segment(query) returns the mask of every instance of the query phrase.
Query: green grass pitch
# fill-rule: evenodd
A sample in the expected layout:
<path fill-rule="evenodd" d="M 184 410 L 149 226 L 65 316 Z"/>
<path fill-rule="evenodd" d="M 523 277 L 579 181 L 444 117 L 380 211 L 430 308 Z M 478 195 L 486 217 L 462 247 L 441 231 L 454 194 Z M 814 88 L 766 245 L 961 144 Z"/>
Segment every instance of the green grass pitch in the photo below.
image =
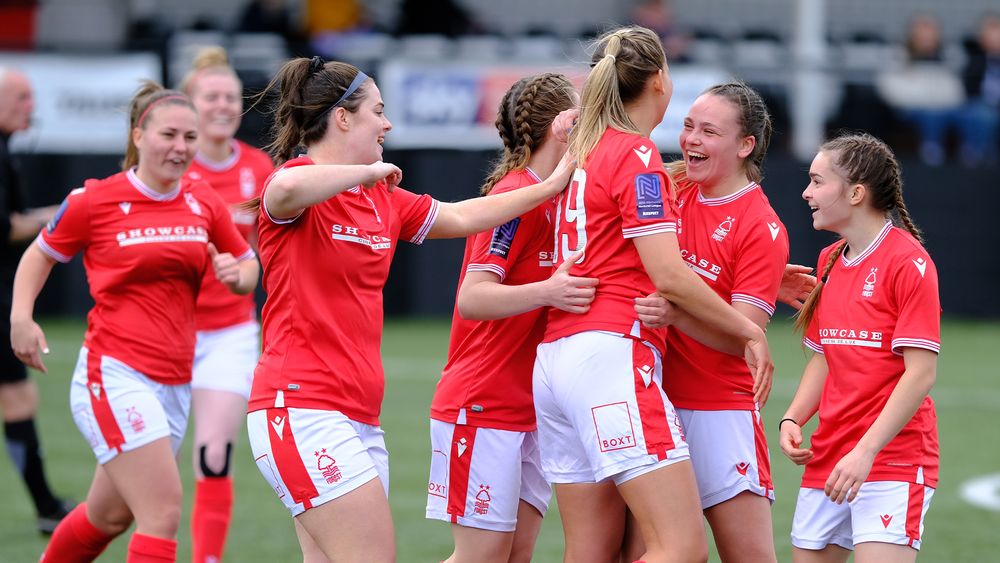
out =
<path fill-rule="evenodd" d="M 1000 543 L 1000 513 L 969 505 L 958 494 L 963 482 L 977 476 L 1000 473 L 1000 384 L 994 355 L 1000 341 L 1000 324 L 950 321 L 943 325 L 943 348 L 934 395 L 937 402 L 942 453 L 940 484 L 926 521 L 921 561 L 995 561 Z M 382 419 L 387 435 L 391 469 L 391 496 L 400 562 L 438 561 L 449 554 L 450 534 L 446 523 L 424 520 L 428 459 L 428 407 L 446 355 L 448 322 L 430 321 L 391 321 L 386 324 L 383 352 L 388 381 Z M 52 352 L 46 359 L 50 374 L 34 374 L 41 391 L 40 428 L 50 479 L 58 493 L 82 500 L 93 474 L 94 458 L 72 421 L 68 407 L 68 383 L 85 327 L 78 321 L 42 320 Z M 225 558 L 230 562 L 289 562 L 301 560 L 289 515 L 256 471 L 245 436 L 240 439 L 235 452 L 236 504 Z M 768 332 L 777 367 L 774 390 L 764 412 L 771 448 L 777 500 L 772 510 L 779 561 L 791 561 L 788 533 L 801 471 L 781 455 L 776 446 L 776 424 L 794 392 L 805 357 L 787 322 L 777 322 Z M 34 531 L 34 517 L 27 494 L 8 460 L 0 461 L 0 563 L 37 561 L 46 541 Z M 554 506 L 545 521 L 535 553 L 536 562 L 561 561 L 562 539 L 557 510 Z M 181 466 L 187 497 L 177 560 L 190 561 L 190 543 L 187 531 L 191 491 L 190 444 L 184 444 Z M 120 538 L 112 544 L 100 561 L 124 561 L 127 538 Z"/>

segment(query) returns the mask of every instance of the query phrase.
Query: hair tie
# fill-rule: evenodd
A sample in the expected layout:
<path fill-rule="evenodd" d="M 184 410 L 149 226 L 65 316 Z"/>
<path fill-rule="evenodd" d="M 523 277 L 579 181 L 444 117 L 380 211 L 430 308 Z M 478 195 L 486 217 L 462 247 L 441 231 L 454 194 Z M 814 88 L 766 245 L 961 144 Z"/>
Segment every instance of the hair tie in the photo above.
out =
<path fill-rule="evenodd" d="M 617 61 L 616 56 L 612 54 L 605 54 L 604 58 L 611 58 L 613 64 Z"/>
<path fill-rule="evenodd" d="M 318 55 L 314 55 L 310 61 L 309 68 L 308 72 L 310 77 L 324 68 L 325 62 L 323 58 Z"/>

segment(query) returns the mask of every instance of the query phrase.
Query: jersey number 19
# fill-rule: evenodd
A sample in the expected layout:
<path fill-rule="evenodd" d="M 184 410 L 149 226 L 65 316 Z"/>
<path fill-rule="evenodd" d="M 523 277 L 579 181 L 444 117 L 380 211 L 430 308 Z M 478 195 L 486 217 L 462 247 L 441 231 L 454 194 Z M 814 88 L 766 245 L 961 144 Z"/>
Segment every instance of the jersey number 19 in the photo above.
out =
<path fill-rule="evenodd" d="M 585 251 L 587 241 L 586 226 L 585 192 L 586 186 L 586 171 L 582 168 L 576 168 L 569 187 L 561 196 L 560 204 L 557 208 L 556 225 L 555 229 L 557 237 L 556 246 L 556 255 L 553 261 L 553 266 L 558 266 L 562 259 L 578 251 Z M 576 230 L 576 239 L 575 244 L 571 246 L 570 234 L 565 233 L 558 237 L 561 223 L 561 215 L 563 211 L 563 202 L 565 206 L 565 219 L 567 223 L 575 224 Z M 576 262 L 581 264 L 585 258 L 585 253 Z"/>

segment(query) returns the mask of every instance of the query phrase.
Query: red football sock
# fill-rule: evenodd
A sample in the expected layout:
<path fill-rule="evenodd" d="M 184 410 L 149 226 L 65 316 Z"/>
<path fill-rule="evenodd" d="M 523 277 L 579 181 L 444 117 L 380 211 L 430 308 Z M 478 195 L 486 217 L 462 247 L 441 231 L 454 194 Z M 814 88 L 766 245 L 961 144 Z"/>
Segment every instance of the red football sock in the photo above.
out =
<path fill-rule="evenodd" d="M 93 526 L 87 517 L 85 503 L 80 503 L 59 523 L 53 534 L 45 551 L 41 556 L 40 561 L 75 563 L 87 563 L 95 560 L 104 550 L 114 537 L 106 534 Z"/>
<path fill-rule="evenodd" d="M 196 486 L 191 521 L 192 545 L 192 562 L 197 563 L 211 561 L 210 557 L 214 557 L 216 561 L 221 561 L 231 514 L 233 499 L 233 483 L 230 477 L 212 477 L 198 480 Z"/>
<path fill-rule="evenodd" d="M 138 533 L 133 533 L 131 540 L 128 547 L 127 563 L 174 563 L 176 559 L 177 542 L 174 540 L 145 535 Z"/>

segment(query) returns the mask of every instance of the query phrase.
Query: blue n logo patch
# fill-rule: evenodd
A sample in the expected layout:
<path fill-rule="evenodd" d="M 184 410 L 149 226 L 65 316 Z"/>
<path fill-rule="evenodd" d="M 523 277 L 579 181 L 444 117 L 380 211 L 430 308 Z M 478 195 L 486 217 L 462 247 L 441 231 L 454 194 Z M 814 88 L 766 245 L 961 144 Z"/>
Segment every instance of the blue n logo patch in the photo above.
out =
<path fill-rule="evenodd" d="M 664 218 L 664 208 L 662 192 L 662 184 L 660 175 L 651 173 L 639 174 L 634 177 L 637 210 L 636 208 L 637 217 L 641 220 L 648 219 L 660 219 Z"/>
<path fill-rule="evenodd" d="M 506 259 L 510 250 L 521 219 L 517 217 L 506 223 L 497 227 L 493 230 L 493 234 L 488 253 Z"/>

